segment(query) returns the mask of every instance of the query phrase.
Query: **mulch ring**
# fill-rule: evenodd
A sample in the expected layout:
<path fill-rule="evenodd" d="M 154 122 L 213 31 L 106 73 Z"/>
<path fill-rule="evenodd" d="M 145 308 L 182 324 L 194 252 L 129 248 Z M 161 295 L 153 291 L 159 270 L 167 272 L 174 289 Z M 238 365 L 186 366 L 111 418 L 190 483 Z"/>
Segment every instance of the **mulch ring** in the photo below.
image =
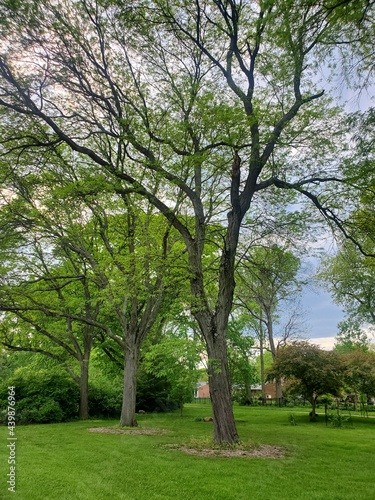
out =
<path fill-rule="evenodd" d="M 191 455 L 202 456 L 208 457 L 208 456 L 232 458 L 233 457 L 256 458 L 269 458 L 273 459 L 284 458 L 285 454 L 285 449 L 279 447 L 268 445 L 262 445 L 249 449 L 224 449 L 194 448 L 183 445 L 181 446 L 171 444 L 173 445 L 163 445 L 168 448 L 179 450 Z"/>
<path fill-rule="evenodd" d="M 152 428 L 124 428 L 124 429 L 113 427 L 98 427 L 94 428 L 89 428 L 88 431 L 91 432 L 101 433 L 116 434 L 126 434 L 147 435 L 153 435 L 168 434 L 168 431 L 162 429 Z"/>
<path fill-rule="evenodd" d="M 269 445 L 261 445 L 247 449 L 238 449 L 240 448 L 230 449 L 200 448 L 190 447 L 185 445 L 171 444 L 165 444 L 161 447 L 169 449 L 182 451 L 187 454 L 207 457 L 211 456 L 216 457 L 223 457 L 230 458 L 234 457 L 255 458 L 268 458 L 275 459 L 284 458 L 285 454 L 285 449 L 283 448 Z M 97 427 L 95 428 L 89 428 L 88 431 L 96 433 L 119 434 L 148 435 L 170 434 L 167 430 L 155 428 L 129 428 L 107 427 Z"/>

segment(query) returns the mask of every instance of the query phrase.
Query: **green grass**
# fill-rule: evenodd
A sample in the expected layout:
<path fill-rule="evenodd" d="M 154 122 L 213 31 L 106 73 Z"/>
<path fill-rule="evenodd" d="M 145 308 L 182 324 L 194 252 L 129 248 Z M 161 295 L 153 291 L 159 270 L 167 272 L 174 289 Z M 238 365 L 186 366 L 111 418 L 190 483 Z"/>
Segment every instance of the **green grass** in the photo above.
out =
<path fill-rule="evenodd" d="M 196 422 L 195 418 L 210 415 L 210 406 L 188 405 L 182 418 L 177 414 L 145 415 L 138 418 L 142 427 L 153 427 L 168 430 L 168 434 L 150 435 L 126 435 L 89 433 L 86 428 L 117 425 L 116 421 L 94 421 L 17 427 L 17 477 L 16 493 L 7 492 L 6 475 L 9 470 L 7 444 L 8 431 L 5 427 L 0 428 L 0 499 L 29 500 L 160 500 L 171 499 L 194 500 L 294 500 L 315 499 L 370 500 L 375 498 L 374 452 L 375 448 L 375 418 L 353 417 L 354 428 L 327 428 L 324 422 L 308 423 L 308 410 L 289 409 L 236 407 L 235 412 L 239 433 L 243 441 L 282 446 L 288 450 L 284 459 L 203 457 L 188 455 L 177 449 L 169 449 L 163 445 L 199 440 L 207 441 L 212 435 L 213 423 Z M 294 415 L 297 425 L 289 425 L 290 412 Z"/>

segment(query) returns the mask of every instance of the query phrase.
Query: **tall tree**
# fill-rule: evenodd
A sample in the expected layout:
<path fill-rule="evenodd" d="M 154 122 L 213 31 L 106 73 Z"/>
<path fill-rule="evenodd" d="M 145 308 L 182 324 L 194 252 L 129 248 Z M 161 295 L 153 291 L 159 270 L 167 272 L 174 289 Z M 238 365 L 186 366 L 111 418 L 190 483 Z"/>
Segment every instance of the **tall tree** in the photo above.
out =
<path fill-rule="evenodd" d="M 81 419 L 88 419 L 88 384 L 89 362 L 94 340 L 98 333 L 98 318 L 100 307 L 99 289 L 92 280 L 86 262 L 73 253 L 59 251 L 54 243 L 42 233 L 40 225 L 38 231 L 31 225 L 29 206 L 19 204 L 20 200 L 16 198 L 15 205 L 3 206 L 0 217 L 2 225 L 12 224 L 17 233 L 23 231 L 25 227 L 16 223 L 17 208 L 21 209 L 22 216 L 28 219 L 27 229 L 29 233 L 8 252 L 3 263 L 3 271 L 0 283 L 0 310 L 4 312 L 0 336 L 0 343 L 9 350 L 39 353 L 58 361 L 66 368 L 80 388 L 80 401 L 79 414 Z M 76 372 L 72 359 L 79 363 L 79 376 Z M 13 209 L 12 218 L 8 218 Z"/>
<path fill-rule="evenodd" d="M 34 124 L 35 133 L 25 133 L 25 127 L 7 134 L 2 143 L 5 149 L 17 148 L 21 155 L 26 147 L 43 148 L 65 142 L 91 171 L 99 168 L 120 194 L 135 192 L 154 205 L 180 234 L 185 244 L 190 268 L 191 308 L 207 345 L 215 441 L 232 443 L 238 440 L 232 409 L 226 349 L 226 330 L 233 299 L 235 262 L 241 226 L 247 213 L 266 192 L 272 197 L 279 188 L 289 204 L 291 191 L 311 201 L 322 216 L 336 223 L 339 219 L 327 194 L 338 195 L 336 160 L 331 140 L 338 131 L 337 112 L 331 108 L 322 88 L 313 79 L 322 44 L 337 30 L 336 3 L 281 0 L 249 1 L 169 1 L 137 2 L 130 7 L 114 1 L 85 0 L 56 2 L 47 0 L 42 2 L 6 3 L 2 5 L 0 75 L 0 106 Z M 219 264 L 212 262 L 210 268 L 216 268 L 218 291 L 214 301 L 208 297 L 206 270 L 206 248 L 210 225 L 222 222 Z M 184 198 L 177 214 L 171 207 L 171 200 L 182 193 Z M 347 0 L 348 8 L 357 2 Z"/>
<path fill-rule="evenodd" d="M 30 245 L 24 253 L 24 268 L 20 264 L 6 276 L 10 286 L 1 289 L 9 298 L 0 304 L 2 310 L 12 311 L 70 354 L 78 356 L 82 369 L 81 380 L 87 416 L 88 363 L 95 334 L 106 337 L 119 344 L 124 353 L 124 394 L 121 421 L 122 425 L 135 425 L 136 385 L 137 362 L 142 343 L 154 324 L 167 295 L 164 291 L 173 284 L 177 294 L 177 284 L 183 280 L 181 273 L 185 265 L 181 258 L 183 247 L 173 248 L 175 242 L 170 225 L 146 203 L 141 201 L 137 208 L 129 195 L 120 196 L 106 190 L 101 177 L 91 177 L 83 189 L 78 167 L 72 172 L 66 160 L 61 167 L 61 157 L 54 155 L 54 168 L 50 167 L 48 173 L 36 176 L 32 173 L 25 178 L 10 172 L 5 186 L 12 197 L 2 208 L 2 221 L 11 231 L 28 234 L 25 239 Z M 61 322 L 63 318 L 71 331 L 73 322 L 79 324 L 82 332 L 82 354 L 73 332 L 69 338 L 76 344 L 63 343 L 46 328 L 42 331 L 43 317 L 54 318 Z M 14 332 L 10 329 L 6 342 L 9 347 L 17 348 L 15 342 L 11 340 Z M 27 336 L 19 348 L 30 349 Z M 33 317 L 39 310 L 39 320 Z M 55 301 L 50 297 L 55 293 Z"/>
<path fill-rule="evenodd" d="M 267 333 L 267 344 L 275 361 L 279 344 L 276 340 L 274 330 L 279 307 L 283 302 L 284 308 L 288 308 L 287 299 L 291 300 L 299 288 L 297 273 L 300 266 L 300 261 L 293 253 L 274 244 L 269 247 L 254 248 L 245 254 L 237 268 L 237 278 L 238 284 L 235 299 L 237 304 L 247 311 L 257 321 L 255 329 L 258 333 L 261 355 L 262 357 L 265 346 L 264 329 Z M 276 397 L 279 401 L 282 395 L 281 381 L 276 379 Z M 286 334 L 280 337 L 280 342 L 285 342 L 291 334 L 291 329 L 286 327 Z M 294 318 L 293 313 L 289 318 L 288 323 L 291 328 Z"/>

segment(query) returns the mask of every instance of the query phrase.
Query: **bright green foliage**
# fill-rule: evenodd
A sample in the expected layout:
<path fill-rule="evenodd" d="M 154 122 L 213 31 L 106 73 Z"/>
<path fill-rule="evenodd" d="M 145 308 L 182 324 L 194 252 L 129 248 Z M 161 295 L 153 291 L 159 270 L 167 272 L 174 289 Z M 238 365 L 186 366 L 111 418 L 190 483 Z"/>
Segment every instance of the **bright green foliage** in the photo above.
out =
<path fill-rule="evenodd" d="M 337 156 L 341 149 L 342 123 L 337 109 L 316 77 L 318 63 L 326 56 L 328 66 L 332 60 L 332 40 L 361 24 L 369 25 L 366 2 L 361 1 L 357 9 L 351 1 L 334 3 L 284 0 L 211 2 L 204 0 L 194 2 L 155 0 L 149 2 L 87 1 L 62 1 L 45 0 L 38 2 L 6 2 L 1 5 L 0 40 L 3 51 L 0 60 L 1 109 L 6 110 L 1 143 L 5 153 L 15 158 L 14 169 L 18 173 L 35 174 L 35 168 L 48 174 L 60 154 L 60 171 L 69 171 L 70 180 L 83 196 L 97 195 L 98 189 L 122 199 L 130 197 L 137 206 L 149 205 L 156 209 L 178 233 L 186 251 L 191 292 L 188 306 L 199 324 L 210 358 L 219 360 L 222 376 L 211 379 L 224 395 L 225 403 L 213 406 L 218 413 L 216 422 L 226 417 L 230 436 L 218 436 L 218 440 L 237 441 L 227 381 L 226 329 L 233 302 L 235 263 L 241 228 L 248 212 L 254 209 L 261 218 L 273 217 L 277 226 L 277 213 L 259 210 L 263 198 L 291 203 L 306 199 L 316 207 L 324 217 L 337 222 L 338 218 L 332 215 L 340 197 Z M 145 296 L 157 302 L 154 276 L 137 268 L 134 250 L 132 264 L 126 267 L 120 257 L 116 263 L 135 271 L 131 287 L 138 293 L 114 303 L 121 326 L 142 323 L 138 314 L 130 322 L 126 313 L 138 311 Z M 38 151 L 33 169 L 28 166 L 29 151 Z M 17 127 L 10 129 L 5 122 L 16 115 Z M 211 250 L 211 238 L 218 247 L 214 256 Z M 366 46 L 352 41 L 348 47 Z M 64 183 L 65 195 L 72 189 Z M 70 209 L 77 216 L 77 204 Z M 145 274 L 149 281 L 140 285 Z M 60 219 L 63 227 L 69 217 Z M 80 231 L 74 234 L 80 242 Z"/>
<path fill-rule="evenodd" d="M 335 257 L 328 258 L 322 266 L 322 270 L 319 275 L 320 277 L 327 285 L 336 302 L 344 307 L 349 317 L 355 323 L 360 325 L 364 323 L 374 323 L 375 319 L 374 311 L 375 309 L 374 299 L 375 283 L 375 259 L 372 257 L 367 257 L 363 255 L 350 243 L 344 243 Z"/>
<path fill-rule="evenodd" d="M 340 322 L 338 326 L 339 327 L 339 331 L 336 337 L 335 350 L 342 352 L 352 351 L 357 349 L 361 349 L 366 352 L 369 348 L 369 339 L 367 335 L 361 327 L 358 321 L 348 319 L 348 320 Z"/>
<path fill-rule="evenodd" d="M 177 403 L 182 415 L 182 410 L 184 403 L 192 401 L 199 376 L 197 366 L 200 360 L 200 353 L 201 347 L 197 341 L 192 338 L 167 335 L 161 342 L 150 347 L 148 351 L 144 354 L 143 365 L 145 371 L 157 377 L 163 378 L 169 383 L 170 389 L 169 396 L 171 400 Z"/>
<path fill-rule="evenodd" d="M 37 423 L 58 422 L 77 418 L 78 414 L 79 393 L 78 388 L 67 374 L 60 370 L 46 369 L 37 371 L 33 368 L 24 367 L 17 369 L 11 377 L 2 382 L 0 390 L 0 401 L 2 409 L 7 407 L 8 386 L 14 386 L 16 393 L 16 414 L 19 423 Z M 6 412 L 2 410 L 1 419 L 3 423 L 6 421 Z"/>
<path fill-rule="evenodd" d="M 248 316 L 243 315 L 238 317 L 232 316 L 228 325 L 228 355 L 230 374 L 232 389 L 235 399 L 241 402 L 249 403 L 251 400 L 251 385 L 259 382 L 259 378 L 256 372 L 254 353 L 252 349 L 254 346 L 254 332 L 248 328 L 251 321 Z"/>

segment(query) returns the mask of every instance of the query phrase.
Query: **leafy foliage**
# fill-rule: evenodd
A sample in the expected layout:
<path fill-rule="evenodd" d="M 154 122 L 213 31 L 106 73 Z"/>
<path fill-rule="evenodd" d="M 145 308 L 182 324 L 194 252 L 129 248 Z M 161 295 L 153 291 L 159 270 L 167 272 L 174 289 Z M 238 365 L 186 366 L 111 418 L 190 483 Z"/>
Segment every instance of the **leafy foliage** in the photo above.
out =
<path fill-rule="evenodd" d="M 78 388 L 67 374 L 59 370 L 42 370 L 36 371 L 27 367 L 17 369 L 9 379 L 2 382 L 0 390 L 0 399 L 2 408 L 6 407 L 8 385 L 16 387 L 16 414 L 17 418 L 20 423 L 38 423 L 57 422 L 69 420 L 77 418 L 78 414 L 79 392 Z M 5 414 L 2 419 L 5 421 Z"/>
<path fill-rule="evenodd" d="M 110 224 L 116 217 L 97 216 L 101 211 L 100 194 L 152 214 L 155 209 L 163 215 L 164 225 L 177 232 L 188 262 L 189 307 L 201 330 L 211 362 L 220 367 L 211 379 L 213 399 L 219 393 L 226 403 L 214 405 L 215 417 L 216 440 L 238 440 L 230 399 L 226 350 L 226 329 L 233 302 L 235 263 L 242 225 L 249 211 L 255 208 L 263 221 L 265 215 L 271 215 L 277 225 L 278 216 L 263 209 L 263 198 L 282 200 L 285 205 L 309 201 L 323 218 L 343 229 L 337 211 L 343 208 L 338 156 L 343 135 L 341 114 L 326 95 L 322 83 L 316 79 L 317 66 L 325 57 L 329 67 L 338 37 L 343 47 L 356 47 L 364 58 L 372 55 L 364 27 L 371 27 L 370 2 L 315 2 L 299 0 L 189 2 L 176 0 L 126 3 L 115 1 L 60 1 L 21 2 L 13 0 L 1 3 L 0 29 L 0 80 L 1 144 L 16 173 L 12 188 L 21 180 L 29 178 L 28 205 L 23 214 L 18 200 L 12 205 L 26 221 L 22 234 L 31 220 L 43 220 L 51 207 L 47 187 L 57 184 L 61 200 L 69 199 L 69 210 L 56 208 L 53 231 L 60 244 L 54 257 L 75 250 L 90 270 L 91 286 L 98 286 L 100 300 L 113 306 L 123 332 L 132 330 L 133 344 L 138 348 L 161 303 L 161 278 L 171 268 L 150 264 L 156 262 L 143 237 L 152 233 L 136 234 L 130 230 L 129 258 L 112 242 L 124 238 L 123 226 Z M 102 329 L 115 341 L 125 341 L 107 327 Z M 119 270 L 129 278 L 125 285 L 116 279 Z M 354 28 L 360 39 L 347 39 Z M 87 237 L 95 251 L 81 244 Z M 229 424 L 220 428 L 216 423 L 225 418 Z M 37 172 L 46 173 L 40 185 Z M 36 205 L 43 192 L 42 209 Z M 106 216 L 117 210 L 107 206 Z M 218 247 L 212 254 L 210 240 Z M 119 296 L 125 288 L 132 293 Z M 105 260 L 96 258 L 106 252 Z M 219 435 L 225 427 L 227 436 Z"/>
<path fill-rule="evenodd" d="M 312 404 L 312 413 L 311 418 L 315 420 L 315 406 L 318 397 L 324 394 L 331 394 L 338 397 L 343 387 L 343 367 L 338 353 L 331 351 L 325 351 L 316 346 L 304 341 L 294 341 L 278 350 L 276 359 L 268 375 L 268 379 L 280 378 L 284 378 L 288 380 L 289 384 L 289 392 L 302 395 Z"/>
<path fill-rule="evenodd" d="M 169 396 L 170 400 L 178 404 L 181 411 L 184 403 L 191 402 L 199 375 L 197 365 L 200 360 L 200 356 L 198 344 L 193 338 L 185 337 L 176 337 L 168 334 L 161 342 L 150 347 L 148 351 L 144 354 L 143 365 L 146 372 L 158 378 L 164 379 L 169 384 Z"/>
<path fill-rule="evenodd" d="M 375 397 L 375 353 L 372 351 L 367 351 L 360 347 L 353 350 L 349 350 L 343 353 L 342 356 L 345 372 L 345 381 L 348 387 L 348 390 L 357 395 L 363 395 L 365 400 L 371 397 Z"/>

